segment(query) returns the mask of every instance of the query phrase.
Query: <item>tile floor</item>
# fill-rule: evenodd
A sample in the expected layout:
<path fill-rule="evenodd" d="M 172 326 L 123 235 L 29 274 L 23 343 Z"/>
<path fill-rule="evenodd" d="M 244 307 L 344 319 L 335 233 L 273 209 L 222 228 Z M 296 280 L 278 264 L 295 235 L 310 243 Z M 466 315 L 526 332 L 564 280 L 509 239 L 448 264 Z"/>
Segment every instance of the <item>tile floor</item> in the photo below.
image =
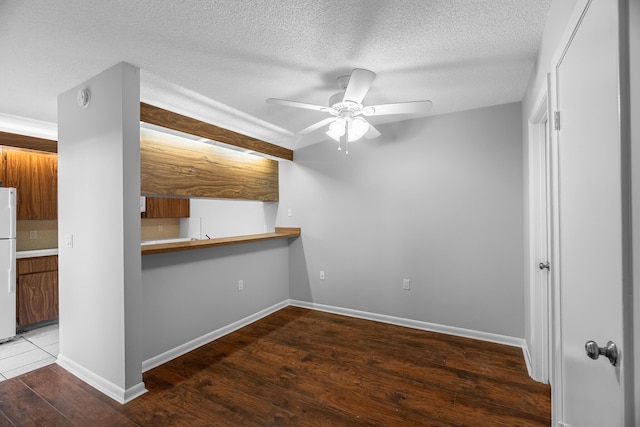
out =
<path fill-rule="evenodd" d="M 39 368 L 51 364 L 55 362 L 59 351 L 59 339 L 58 324 L 54 324 L 26 332 L 19 335 L 12 341 L 0 344 L 0 382 L 5 380 Z"/>

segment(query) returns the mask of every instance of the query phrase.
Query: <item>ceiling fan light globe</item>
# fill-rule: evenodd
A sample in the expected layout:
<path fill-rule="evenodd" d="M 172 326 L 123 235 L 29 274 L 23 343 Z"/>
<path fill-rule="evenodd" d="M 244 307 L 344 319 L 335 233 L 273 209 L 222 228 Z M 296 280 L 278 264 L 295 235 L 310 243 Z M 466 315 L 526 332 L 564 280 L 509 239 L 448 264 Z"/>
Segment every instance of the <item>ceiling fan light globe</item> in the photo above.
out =
<path fill-rule="evenodd" d="M 325 133 L 334 140 L 338 142 L 340 142 L 340 136 L 337 135 L 330 130 L 332 129 L 330 129 Z"/>
<path fill-rule="evenodd" d="M 369 123 L 365 120 L 359 117 L 356 117 L 350 121 L 348 138 L 349 142 L 352 142 L 361 139 L 369 129 Z"/>
<path fill-rule="evenodd" d="M 329 130 L 325 133 L 333 139 L 339 142 L 341 137 L 345 134 L 346 130 L 345 127 L 346 123 L 344 119 L 339 118 L 332 122 L 329 126 Z"/>
<path fill-rule="evenodd" d="M 346 124 L 344 120 L 339 118 L 330 124 L 329 129 L 334 135 L 338 136 L 338 138 L 344 135 L 345 133 L 345 124 Z"/>

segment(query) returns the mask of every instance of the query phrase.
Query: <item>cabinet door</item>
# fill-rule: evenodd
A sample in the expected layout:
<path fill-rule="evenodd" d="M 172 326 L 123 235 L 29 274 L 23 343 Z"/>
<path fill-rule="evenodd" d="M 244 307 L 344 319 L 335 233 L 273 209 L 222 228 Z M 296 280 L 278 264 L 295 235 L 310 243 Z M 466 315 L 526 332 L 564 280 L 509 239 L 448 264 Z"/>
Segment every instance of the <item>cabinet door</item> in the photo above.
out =
<path fill-rule="evenodd" d="M 4 186 L 17 188 L 17 219 L 57 219 L 57 155 L 25 150 L 2 148 L 3 164 L 3 178 Z"/>
<path fill-rule="evenodd" d="M 19 326 L 27 325 L 48 320 L 56 319 L 58 316 L 58 282 L 57 271 L 46 271 L 48 272 L 20 275 L 18 281 L 18 312 Z"/>
<path fill-rule="evenodd" d="M 146 212 L 142 212 L 142 218 L 181 218 L 190 216 L 190 206 L 189 199 L 176 198 L 146 197 Z"/>

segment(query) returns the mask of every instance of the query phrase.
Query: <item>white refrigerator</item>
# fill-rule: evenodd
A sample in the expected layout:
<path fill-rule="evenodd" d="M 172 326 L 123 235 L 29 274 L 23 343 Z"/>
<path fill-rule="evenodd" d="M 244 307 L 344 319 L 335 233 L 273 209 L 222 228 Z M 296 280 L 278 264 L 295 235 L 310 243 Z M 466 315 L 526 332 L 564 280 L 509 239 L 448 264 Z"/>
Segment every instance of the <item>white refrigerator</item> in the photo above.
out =
<path fill-rule="evenodd" d="M 12 339 L 16 334 L 16 188 L 2 188 L 0 190 L 0 342 Z"/>

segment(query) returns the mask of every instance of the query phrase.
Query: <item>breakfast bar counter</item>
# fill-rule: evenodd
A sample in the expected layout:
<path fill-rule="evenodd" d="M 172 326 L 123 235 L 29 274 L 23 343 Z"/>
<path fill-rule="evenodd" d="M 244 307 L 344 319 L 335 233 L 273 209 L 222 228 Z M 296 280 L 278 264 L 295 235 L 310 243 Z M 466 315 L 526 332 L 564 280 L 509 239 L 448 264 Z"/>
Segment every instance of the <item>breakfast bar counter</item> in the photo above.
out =
<path fill-rule="evenodd" d="M 299 237 L 301 234 L 301 228 L 290 228 L 276 227 L 274 233 L 265 233 L 248 235 L 196 240 L 189 240 L 173 242 L 142 245 L 141 250 L 143 256 L 147 255 L 207 248 L 219 246 L 231 245 L 261 241 L 266 240 L 290 238 Z"/>

